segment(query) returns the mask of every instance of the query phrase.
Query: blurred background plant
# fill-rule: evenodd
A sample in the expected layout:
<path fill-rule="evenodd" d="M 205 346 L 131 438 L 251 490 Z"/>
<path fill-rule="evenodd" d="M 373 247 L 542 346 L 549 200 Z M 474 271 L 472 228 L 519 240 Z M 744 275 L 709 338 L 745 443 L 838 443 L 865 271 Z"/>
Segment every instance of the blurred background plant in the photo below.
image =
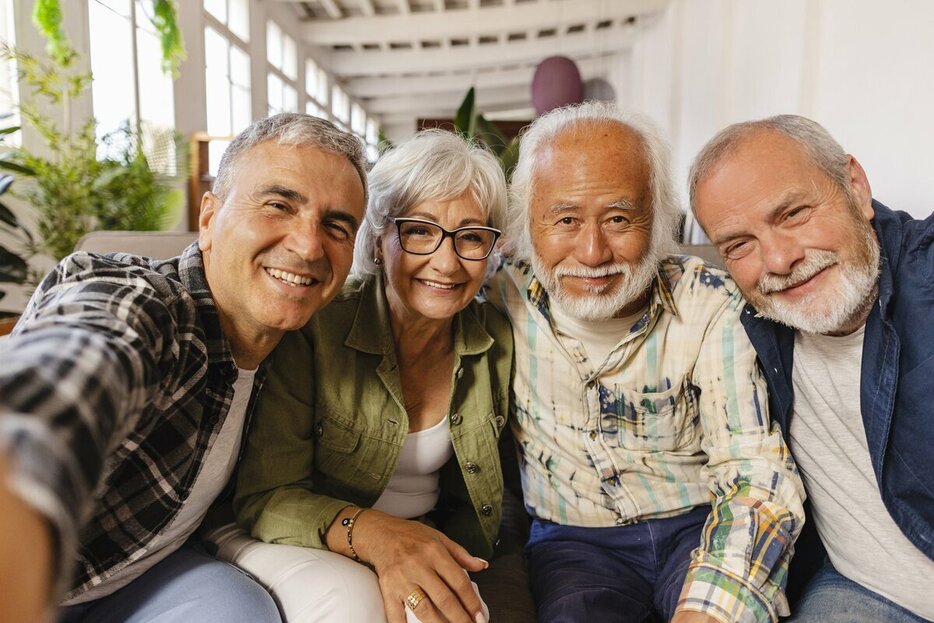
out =
<path fill-rule="evenodd" d="M 475 90 L 472 86 L 466 94 L 458 110 L 454 120 L 455 129 L 467 138 L 481 141 L 489 147 L 497 157 L 508 181 L 517 162 L 519 153 L 519 136 L 509 139 L 490 121 L 477 111 L 475 100 Z"/>
<path fill-rule="evenodd" d="M 2 247 L 1 282 L 35 284 L 42 274 L 28 269 L 22 280 L 22 266 L 38 253 L 58 260 L 70 253 L 81 236 L 95 229 L 153 230 L 170 228 L 180 220 L 185 198 L 180 184 L 187 173 L 187 146 L 175 132 L 132 121 L 98 139 L 95 118 L 72 120 L 72 104 L 91 85 L 92 74 L 81 67 L 80 60 L 61 29 L 61 10 L 58 0 L 37 0 L 32 19 L 46 39 L 48 59 L 41 59 L 5 44 L 0 47 L 0 62 L 14 62 L 20 83 L 27 91 L 19 107 L 22 123 L 34 131 L 44 147 L 36 151 L 11 142 L 8 138 L 21 128 L 14 126 L 0 129 L 0 169 L 3 174 L 3 193 L 17 180 L 11 195 L 25 201 L 34 211 L 34 237 L 5 205 L 0 215 L 5 232 L 17 249 Z M 152 22 L 161 38 L 164 71 L 175 73 L 184 55 L 172 0 L 153 0 Z"/>

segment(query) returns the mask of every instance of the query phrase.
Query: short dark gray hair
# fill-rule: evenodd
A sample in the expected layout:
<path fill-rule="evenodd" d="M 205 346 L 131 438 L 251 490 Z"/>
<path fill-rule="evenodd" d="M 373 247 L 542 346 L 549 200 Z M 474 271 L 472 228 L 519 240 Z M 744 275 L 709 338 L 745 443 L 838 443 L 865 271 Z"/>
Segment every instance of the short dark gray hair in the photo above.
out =
<path fill-rule="evenodd" d="M 506 185 L 504 173 L 496 157 L 485 147 L 475 142 L 469 142 L 457 135 L 443 130 L 423 130 L 410 139 L 383 154 L 369 173 L 370 195 L 365 216 L 357 235 L 354 253 L 353 274 L 360 276 L 380 272 L 373 259 L 376 254 L 377 241 L 390 223 L 390 219 L 423 202 L 453 199 L 467 193 L 475 200 L 492 227 L 501 228 L 506 204 Z"/>
<path fill-rule="evenodd" d="M 536 119 L 521 136 L 519 159 L 511 178 L 510 205 L 506 228 L 507 233 L 506 252 L 520 259 L 531 260 L 532 248 L 529 211 L 532 197 L 536 163 L 541 150 L 561 134 L 570 131 L 585 130 L 602 123 L 616 124 L 633 131 L 642 143 L 645 161 L 649 169 L 651 201 L 653 215 L 652 238 L 652 250 L 659 257 L 676 250 L 675 234 L 680 223 L 682 214 L 671 176 L 669 147 L 654 123 L 646 117 L 623 109 L 610 102 L 589 101 L 583 103 L 555 109 Z"/>
<path fill-rule="evenodd" d="M 285 145 L 308 146 L 332 152 L 347 159 L 354 167 L 361 180 L 365 197 L 367 191 L 366 158 L 364 145 L 360 139 L 352 134 L 341 130 L 327 120 L 300 113 L 281 113 L 255 122 L 240 133 L 236 137 L 224 151 L 212 189 L 213 194 L 223 200 L 229 191 L 235 162 L 246 150 L 270 140 Z"/>
<path fill-rule="evenodd" d="M 772 131 L 780 133 L 800 145 L 817 166 L 843 191 L 848 192 L 850 187 L 847 155 L 839 144 L 824 127 L 812 120 L 798 115 L 785 114 L 757 120 L 738 123 L 731 125 L 717 133 L 700 151 L 692 164 L 688 178 L 689 197 L 692 211 L 695 207 L 695 197 L 698 183 L 717 166 L 725 156 L 732 154 L 743 140 L 760 131 Z"/>

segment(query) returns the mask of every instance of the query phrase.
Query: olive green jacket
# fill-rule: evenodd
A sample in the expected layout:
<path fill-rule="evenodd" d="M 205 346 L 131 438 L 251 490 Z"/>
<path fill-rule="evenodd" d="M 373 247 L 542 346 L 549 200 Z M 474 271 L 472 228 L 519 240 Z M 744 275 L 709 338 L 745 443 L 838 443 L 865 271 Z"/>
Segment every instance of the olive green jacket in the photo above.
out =
<path fill-rule="evenodd" d="M 337 514 L 347 505 L 372 506 L 389 483 L 409 427 L 381 276 L 349 281 L 338 296 L 299 331 L 288 333 L 274 352 L 266 386 L 259 398 L 239 471 L 234 504 L 239 523 L 255 537 L 268 542 L 325 548 L 325 533 Z M 455 357 L 449 419 L 454 455 L 441 470 L 437 527 L 475 555 L 489 557 L 499 528 L 503 484 L 497 444 L 507 417 L 514 342 L 508 320 L 488 304 L 475 301 L 454 317 Z"/>

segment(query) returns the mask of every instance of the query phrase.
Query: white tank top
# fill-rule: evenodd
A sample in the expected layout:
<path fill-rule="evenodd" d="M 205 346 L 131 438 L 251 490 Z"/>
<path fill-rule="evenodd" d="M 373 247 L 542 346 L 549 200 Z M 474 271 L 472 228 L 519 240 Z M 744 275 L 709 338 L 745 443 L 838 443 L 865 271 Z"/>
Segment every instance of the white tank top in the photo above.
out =
<path fill-rule="evenodd" d="M 440 495 L 440 469 L 453 455 L 453 447 L 450 436 L 448 420 L 446 416 L 437 424 L 429 428 L 408 434 L 401 450 L 395 470 L 387 486 L 373 508 L 394 516 L 409 519 L 422 516 L 434 508 Z"/>

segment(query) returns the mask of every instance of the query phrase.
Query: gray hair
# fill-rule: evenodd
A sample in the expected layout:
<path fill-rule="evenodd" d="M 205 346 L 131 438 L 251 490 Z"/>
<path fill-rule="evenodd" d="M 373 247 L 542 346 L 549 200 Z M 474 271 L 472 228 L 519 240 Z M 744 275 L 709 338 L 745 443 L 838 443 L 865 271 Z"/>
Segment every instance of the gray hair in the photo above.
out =
<path fill-rule="evenodd" d="M 780 133 L 800 145 L 816 165 L 837 185 L 847 193 L 850 187 L 847 155 L 837 141 L 818 123 L 802 116 L 786 114 L 753 121 L 744 122 L 731 125 L 717 133 L 701 150 L 693 162 L 688 178 L 689 199 L 693 211 L 695 207 L 696 191 L 700 180 L 713 170 L 725 156 L 732 154 L 743 140 L 759 131 L 772 131 Z"/>
<path fill-rule="evenodd" d="M 354 253 L 353 273 L 358 276 L 380 272 L 374 261 L 378 239 L 383 235 L 392 218 L 423 202 L 453 199 L 467 192 L 476 201 L 491 227 L 501 228 L 506 204 L 506 183 L 502 168 L 495 156 L 483 145 L 466 141 L 458 135 L 442 130 L 423 130 L 405 142 L 383 154 L 368 175 L 370 195 L 365 216 L 357 235 Z"/>
<path fill-rule="evenodd" d="M 562 133 L 572 131 L 585 131 L 597 124 L 617 124 L 634 132 L 642 143 L 644 158 L 650 172 L 650 189 L 653 218 L 651 249 L 658 257 L 676 250 L 675 234 L 682 215 L 672 179 L 670 165 L 670 149 L 654 123 L 646 117 L 623 109 L 610 102 L 589 101 L 584 103 L 555 109 L 536 119 L 522 135 L 518 162 L 512 176 L 510 195 L 510 208 L 507 218 L 507 235 L 506 252 L 519 259 L 530 260 L 533 251 L 530 229 L 530 208 L 536 164 L 540 151 Z"/>
<path fill-rule="evenodd" d="M 224 151 L 212 189 L 213 194 L 223 200 L 229 191 L 235 162 L 247 150 L 261 143 L 273 140 L 282 145 L 308 146 L 331 152 L 344 157 L 353 165 L 362 183 L 365 197 L 367 190 L 366 160 L 365 149 L 361 140 L 353 134 L 341 130 L 327 120 L 300 113 L 281 113 L 255 122 L 237 135 Z"/>

